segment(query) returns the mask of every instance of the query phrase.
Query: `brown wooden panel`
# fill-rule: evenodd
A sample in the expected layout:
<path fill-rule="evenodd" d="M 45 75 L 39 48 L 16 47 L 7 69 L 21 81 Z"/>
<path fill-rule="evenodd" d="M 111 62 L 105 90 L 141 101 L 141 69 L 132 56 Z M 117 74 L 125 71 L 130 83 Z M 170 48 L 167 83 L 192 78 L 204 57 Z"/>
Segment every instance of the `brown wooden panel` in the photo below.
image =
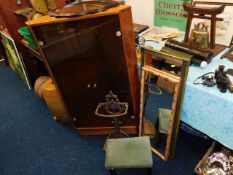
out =
<path fill-rule="evenodd" d="M 93 127 L 92 128 L 88 127 L 90 128 L 76 128 L 77 131 L 82 135 L 107 135 L 115 130 L 114 129 L 113 127 L 95 127 L 97 128 Z M 124 126 L 120 128 L 123 129 L 121 130 L 129 134 L 133 134 L 137 133 L 137 127 L 135 126 Z"/>
<path fill-rule="evenodd" d="M 8 32 L 8 30 L 6 26 L 5 22 L 1 14 L 0 16 L 0 30 L 4 30 L 4 31 Z"/>
<path fill-rule="evenodd" d="M 66 18 L 56 18 L 48 16 L 49 15 L 33 20 L 27 21 L 27 24 L 31 26 L 37 25 L 48 24 L 61 22 L 74 21 L 86 19 L 91 18 L 95 18 L 103 16 L 113 15 L 114 14 L 118 14 L 130 7 L 130 6 L 125 5 L 121 5 L 114 8 L 109 9 L 105 11 L 96 13 L 94 14 L 90 14 L 78 17 Z"/>
<path fill-rule="evenodd" d="M 66 0 L 54 0 L 55 3 L 57 8 L 64 6 L 66 4 Z"/>
<path fill-rule="evenodd" d="M 0 31 L 2 31 L 3 30 L 7 32 L 7 28 L 6 27 L 5 22 L 0 14 Z M 5 58 L 6 58 L 5 51 L 4 53 L 4 48 L 2 42 L 0 42 L 0 59 Z M 6 62 L 8 65 L 7 59 Z"/>
<path fill-rule="evenodd" d="M 25 7 L 30 5 L 29 1 L 22 1 L 22 4 L 18 6 L 15 0 L 4 0 L 4 2 L 1 2 L 0 8 L 0 12 L 6 24 L 6 26 L 10 34 L 13 38 L 14 40 L 19 41 L 21 38 L 20 33 L 19 35 L 17 30 L 20 28 L 20 27 L 25 25 L 25 21 L 23 17 L 18 16 L 13 12 L 15 11 L 22 8 L 26 8 Z"/>
<path fill-rule="evenodd" d="M 119 14 L 121 29 L 123 40 L 124 51 L 127 68 L 128 72 L 128 76 L 130 84 L 130 88 L 132 97 L 132 99 L 135 115 L 134 117 L 137 119 L 139 118 L 139 81 L 137 65 L 136 49 L 134 41 L 134 32 L 132 20 L 131 8 L 126 8 L 125 10 L 120 13 Z M 137 125 L 138 127 L 138 122 Z"/>

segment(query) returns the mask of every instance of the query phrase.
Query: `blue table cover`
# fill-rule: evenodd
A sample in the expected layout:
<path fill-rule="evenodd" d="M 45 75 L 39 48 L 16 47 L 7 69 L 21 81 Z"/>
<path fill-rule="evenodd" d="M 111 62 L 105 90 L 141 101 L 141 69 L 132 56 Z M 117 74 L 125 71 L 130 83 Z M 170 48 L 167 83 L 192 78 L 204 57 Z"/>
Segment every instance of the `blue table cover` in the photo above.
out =
<path fill-rule="evenodd" d="M 205 69 L 198 66 L 190 66 L 189 69 L 184 98 L 182 109 L 181 117 L 181 121 L 200 131 L 205 134 L 229 148 L 233 150 L 233 94 L 228 91 L 225 93 L 221 93 L 217 88 L 217 86 L 212 87 L 208 87 L 201 85 L 194 85 L 193 82 L 196 78 L 208 72 L 213 72 L 217 69 L 219 65 L 225 65 L 225 71 L 229 68 L 233 69 L 233 62 L 232 62 L 225 58 L 220 60 L 220 58 L 223 53 L 227 51 L 227 48 L 213 59 L 209 65 Z M 146 45 L 154 48 L 155 49 L 160 50 L 164 46 L 164 42 L 158 43 L 147 41 Z M 229 75 L 229 77 L 233 83 L 233 77 Z"/>
<path fill-rule="evenodd" d="M 194 85 L 193 82 L 196 78 L 208 72 L 213 72 L 217 69 L 219 65 L 225 65 L 225 71 L 229 68 L 233 69 L 233 62 L 232 62 L 225 58 L 220 60 L 220 56 L 227 50 L 225 49 L 224 51 L 215 57 L 212 61 L 206 68 L 202 68 L 195 66 L 190 66 L 187 80 L 184 98 L 181 117 L 181 120 L 187 124 L 200 131 L 229 148 L 233 149 L 233 94 L 228 91 L 225 93 L 221 93 L 217 88 L 217 86 L 212 87 L 208 87 L 201 85 Z M 229 75 L 229 77 L 233 83 L 233 77 Z"/>

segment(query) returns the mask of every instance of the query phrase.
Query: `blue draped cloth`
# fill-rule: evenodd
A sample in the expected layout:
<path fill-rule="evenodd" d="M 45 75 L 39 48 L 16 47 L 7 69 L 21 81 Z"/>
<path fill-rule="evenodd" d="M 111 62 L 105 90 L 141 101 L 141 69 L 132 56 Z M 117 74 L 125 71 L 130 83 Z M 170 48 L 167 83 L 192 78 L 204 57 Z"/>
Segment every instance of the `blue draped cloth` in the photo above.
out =
<path fill-rule="evenodd" d="M 233 69 L 233 62 L 232 62 L 225 58 L 220 60 L 220 56 L 227 50 L 225 50 L 215 57 L 212 61 L 206 68 L 202 68 L 195 66 L 190 66 L 187 81 L 182 109 L 181 120 L 192 127 L 204 133 L 215 140 L 221 143 L 227 147 L 233 149 L 233 94 L 228 91 L 225 93 L 221 93 L 217 88 L 217 86 L 212 87 L 208 87 L 201 85 L 194 85 L 193 82 L 196 78 L 208 72 L 213 72 L 217 69 L 219 65 L 225 65 L 225 71 L 229 68 Z M 229 75 L 229 77 L 233 83 L 233 77 Z"/>

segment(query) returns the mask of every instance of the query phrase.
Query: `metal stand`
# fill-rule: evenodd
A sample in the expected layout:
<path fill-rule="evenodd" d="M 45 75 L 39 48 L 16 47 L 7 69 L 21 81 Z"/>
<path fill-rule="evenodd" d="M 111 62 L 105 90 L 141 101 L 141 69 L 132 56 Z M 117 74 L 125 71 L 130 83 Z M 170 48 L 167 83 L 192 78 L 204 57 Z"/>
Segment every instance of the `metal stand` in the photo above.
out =
<path fill-rule="evenodd" d="M 120 129 L 121 121 L 120 123 L 119 117 L 122 116 L 126 115 L 128 112 L 128 103 L 126 102 L 120 102 L 117 95 L 115 95 L 110 89 L 109 94 L 105 95 L 106 99 L 106 102 L 102 103 L 99 103 L 99 104 L 96 109 L 95 113 L 96 115 L 101 117 L 112 118 L 113 120 L 112 122 L 114 127 L 114 131 L 113 132 L 109 134 L 109 138 L 120 138 L 129 137 L 129 135 Z"/>
<path fill-rule="evenodd" d="M 109 134 L 109 138 L 120 138 L 129 137 L 129 135 L 125 132 L 120 129 L 121 121 L 120 123 L 119 117 L 114 117 L 112 122 L 114 126 L 114 130 L 113 132 Z"/>

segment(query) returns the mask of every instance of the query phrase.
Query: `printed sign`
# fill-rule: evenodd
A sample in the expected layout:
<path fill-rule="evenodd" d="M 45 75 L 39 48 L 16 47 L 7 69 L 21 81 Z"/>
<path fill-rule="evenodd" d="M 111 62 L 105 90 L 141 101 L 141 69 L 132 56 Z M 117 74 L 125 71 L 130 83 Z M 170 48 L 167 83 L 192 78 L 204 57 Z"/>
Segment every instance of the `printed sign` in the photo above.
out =
<path fill-rule="evenodd" d="M 166 26 L 169 27 L 176 28 L 182 31 L 185 31 L 186 27 L 186 17 L 183 15 L 187 13 L 183 10 L 183 3 L 185 0 L 155 0 L 154 21 L 154 25 L 158 27 Z M 186 1 L 191 3 L 191 0 L 187 0 Z"/>

